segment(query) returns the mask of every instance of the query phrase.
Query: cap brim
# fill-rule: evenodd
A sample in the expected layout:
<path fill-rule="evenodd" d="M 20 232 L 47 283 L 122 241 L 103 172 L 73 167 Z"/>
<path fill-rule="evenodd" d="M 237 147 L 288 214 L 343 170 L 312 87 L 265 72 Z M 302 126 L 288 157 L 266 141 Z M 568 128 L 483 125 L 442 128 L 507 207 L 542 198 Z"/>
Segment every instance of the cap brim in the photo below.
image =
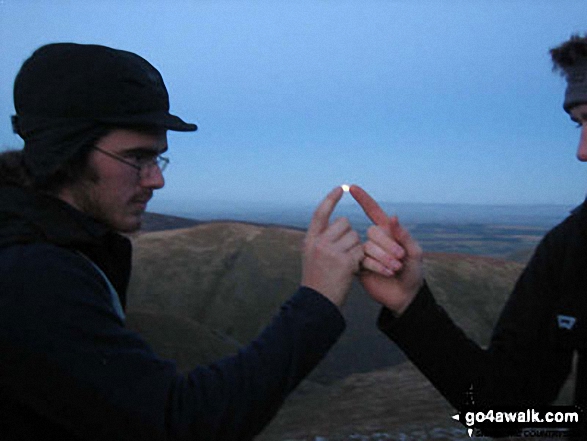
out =
<path fill-rule="evenodd" d="M 184 132 L 195 131 L 197 130 L 197 125 L 192 123 L 187 123 L 180 118 L 174 115 L 168 114 L 165 123 L 162 125 L 169 130 L 176 131 Z"/>
<path fill-rule="evenodd" d="M 169 113 L 164 113 L 158 112 L 149 114 L 127 115 L 115 117 L 98 118 L 98 121 L 106 124 L 123 125 L 144 125 L 164 128 L 168 130 L 183 132 L 197 131 L 197 125 L 192 123 L 187 123 L 180 118 Z"/>

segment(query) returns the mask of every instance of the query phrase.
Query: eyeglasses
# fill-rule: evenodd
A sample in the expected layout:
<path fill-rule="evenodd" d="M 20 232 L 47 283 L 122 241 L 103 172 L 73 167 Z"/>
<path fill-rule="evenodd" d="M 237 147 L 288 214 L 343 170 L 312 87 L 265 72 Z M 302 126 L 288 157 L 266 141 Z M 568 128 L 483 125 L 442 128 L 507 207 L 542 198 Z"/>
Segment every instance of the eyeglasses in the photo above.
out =
<path fill-rule="evenodd" d="M 148 173 L 152 172 L 155 167 L 158 167 L 161 172 L 165 170 L 170 161 L 168 158 L 160 155 L 140 153 L 136 153 L 133 159 L 128 159 L 122 156 L 100 148 L 94 145 L 94 149 L 137 170 L 140 176 L 143 177 L 148 171 Z"/>

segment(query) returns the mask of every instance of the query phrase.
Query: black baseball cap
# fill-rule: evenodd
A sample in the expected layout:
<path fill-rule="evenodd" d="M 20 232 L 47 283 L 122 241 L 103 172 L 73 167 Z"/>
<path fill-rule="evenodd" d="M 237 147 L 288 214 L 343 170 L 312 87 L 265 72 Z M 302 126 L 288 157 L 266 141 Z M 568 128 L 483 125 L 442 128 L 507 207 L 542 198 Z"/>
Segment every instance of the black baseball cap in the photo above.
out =
<path fill-rule="evenodd" d="M 13 118 L 13 128 L 26 142 L 27 132 L 36 128 L 40 119 L 43 127 L 49 125 L 52 120 L 61 122 L 73 121 L 104 124 L 115 126 L 153 126 L 175 131 L 196 131 L 197 125 L 186 122 L 169 112 L 169 96 L 161 75 L 155 67 L 137 54 L 100 45 L 68 43 L 54 43 L 40 47 L 25 61 L 16 77 L 14 85 L 14 102 L 16 114 Z"/>

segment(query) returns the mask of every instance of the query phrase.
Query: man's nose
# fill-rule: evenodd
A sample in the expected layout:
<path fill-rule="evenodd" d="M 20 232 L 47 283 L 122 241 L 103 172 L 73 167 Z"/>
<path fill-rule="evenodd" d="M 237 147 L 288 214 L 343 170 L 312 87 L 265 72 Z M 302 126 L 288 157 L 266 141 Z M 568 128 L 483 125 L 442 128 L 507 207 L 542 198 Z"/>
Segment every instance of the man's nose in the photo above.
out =
<path fill-rule="evenodd" d="M 582 162 L 587 162 L 587 125 L 583 124 L 581 131 L 581 134 L 577 151 L 577 158 Z"/>
<path fill-rule="evenodd" d="M 163 187 L 165 183 L 164 177 L 160 167 L 155 164 L 154 166 L 142 171 L 144 172 L 141 176 L 141 186 L 144 187 L 154 189 L 159 189 Z"/>

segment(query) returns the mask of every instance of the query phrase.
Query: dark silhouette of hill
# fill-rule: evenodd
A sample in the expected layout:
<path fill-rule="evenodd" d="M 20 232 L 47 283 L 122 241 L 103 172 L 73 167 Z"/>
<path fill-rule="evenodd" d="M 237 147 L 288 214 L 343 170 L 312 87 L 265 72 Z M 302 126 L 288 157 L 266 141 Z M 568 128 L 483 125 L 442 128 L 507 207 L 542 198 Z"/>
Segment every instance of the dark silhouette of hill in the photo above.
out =
<path fill-rule="evenodd" d="M 142 219 L 141 233 L 148 232 L 192 227 L 201 223 L 200 221 L 182 217 L 145 212 Z"/>
<path fill-rule="evenodd" d="M 205 223 L 236 223 L 250 225 L 286 228 L 301 231 L 305 231 L 305 229 L 299 227 L 279 224 L 247 221 L 237 221 L 222 219 L 217 219 L 208 221 L 204 221 L 183 217 L 149 212 L 145 212 L 142 218 L 143 222 L 140 231 L 134 235 L 150 232 L 187 228 Z"/>
<path fill-rule="evenodd" d="M 229 222 L 200 223 L 192 227 L 144 233 L 133 237 L 135 249 L 128 307 L 128 325 L 142 333 L 162 356 L 176 359 L 181 370 L 187 370 L 199 363 L 208 363 L 232 352 L 255 337 L 297 287 L 300 279 L 302 231 L 279 227 Z M 452 409 L 427 381 L 405 358 L 401 352 L 376 329 L 375 323 L 380 307 L 370 300 L 358 283 L 354 283 L 343 311 L 347 322 L 347 329 L 338 343 L 306 381 L 292 395 L 271 425 L 260 435 L 259 440 L 312 439 L 321 435 L 329 440 L 348 439 L 351 434 L 367 435 L 379 432 L 400 437 L 422 430 L 435 439 L 465 439 L 466 435 L 461 426 L 450 419 Z M 521 263 L 476 256 L 428 252 L 425 256 L 426 278 L 438 300 L 474 340 L 486 345 L 498 314 L 523 266 Z"/>

